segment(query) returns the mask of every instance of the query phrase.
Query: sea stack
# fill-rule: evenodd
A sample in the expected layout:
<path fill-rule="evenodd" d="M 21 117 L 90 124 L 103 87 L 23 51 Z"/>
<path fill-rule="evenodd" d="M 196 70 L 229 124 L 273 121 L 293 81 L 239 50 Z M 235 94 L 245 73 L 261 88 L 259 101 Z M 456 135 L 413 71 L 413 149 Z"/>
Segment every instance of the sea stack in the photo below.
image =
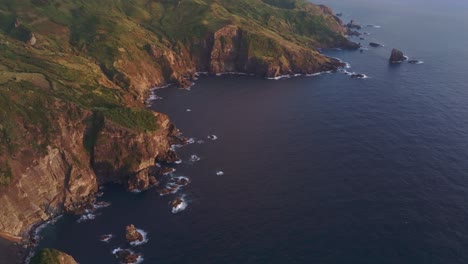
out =
<path fill-rule="evenodd" d="M 389 58 L 390 63 L 394 64 L 396 63 L 400 63 L 405 60 L 406 60 L 406 58 L 403 53 L 403 52 L 397 49 L 393 49 L 391 53 L 390 60 Z"/>
<path fill-rule="evenodd" d="M 135 226 L 133 224 L 126 227 L 126 233 L 125 237 L 128 242 L 142 242 L 144 239 L 142 234 L 136 230 Z"/>

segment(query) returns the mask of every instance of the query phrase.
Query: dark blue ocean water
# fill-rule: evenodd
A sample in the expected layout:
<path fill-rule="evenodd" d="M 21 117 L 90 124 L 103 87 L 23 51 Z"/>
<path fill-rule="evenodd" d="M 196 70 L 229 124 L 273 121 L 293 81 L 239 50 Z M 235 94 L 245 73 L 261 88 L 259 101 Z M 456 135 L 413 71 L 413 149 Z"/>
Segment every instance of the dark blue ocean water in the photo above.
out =
<path fill-rule="evenodd" d="M 167 113 L 186 136 L 205 140 L 204 144 L 193 144 L 177 150 L 184 162 L 176 167 L 176 175 L 188 176 L 193 182 L 176 195 L 161 197 L 154 189 L 140 194 L 125 193 L 117 187 L 108 186 L 102 200 L 111 202 L 112 206 L 101 210 L 95 220 L 77 224 L 77 217 L 65 216 L 56 224 L 45 229 L 40 247 L 54 247 L 70 253 L 82 264 L 115 263 L 111 250 L 125 245 L 123 239 L 125 225 L 132 223 L 148 232 L 149 243 L 132 249 L 144 255 L 144 263 L 226 263 L 435 264 L 468 263 L 468 76 L 466 64 L 468 60 L 468 2 L 455 0 L 440 1 L 424 0 L 371 1 L 367 0 L 329 1 L 321 0 L 343 14 L 343 20 L 355 19 L 363 25 L 374 24 L 382 28 L 363 28 L 371 34 L 362 43 L 372 41 L 384 44 L 384 48 L 371 48 L 363 53 L 356 51 L 327 51 L 329 55 L 351 63 L 351 71 L 367 74 L 369 79 L 354 80 L 341 73 L 274 81 L 248 77 L 202 77 L 190 91 L 168 88 L 155 92 L 164 99 L 154 101 L 152 109 Z M 393 47 L 403 50 L 412 59 L 423 60 L 425 64 L 389 66 L 388 58 Z M 172 214 L 167 202 L 182 194 L 188 202 L 187 210 Z M 112 232 L 116 237 L 109 243 L 99 242 L 99 235 Z M 200 155 L 201 161 L 194 163 L 187 162 L 191 154 Z M 215 141 L 206 140 L 211 133 L 220 137 Z M 223 176 L 216 175 L 217 170 L 225 171 Z"/>

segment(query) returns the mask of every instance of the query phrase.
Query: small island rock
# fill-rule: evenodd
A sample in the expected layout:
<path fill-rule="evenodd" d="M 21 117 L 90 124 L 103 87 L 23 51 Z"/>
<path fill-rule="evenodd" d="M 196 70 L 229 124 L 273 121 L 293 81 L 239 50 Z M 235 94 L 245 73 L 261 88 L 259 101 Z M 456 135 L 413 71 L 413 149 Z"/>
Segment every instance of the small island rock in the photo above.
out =
<path fill-rule="evenodd" d="M 400 63 L 405 60 L 406 60 L 406 58 L 403 53 L 403 52 L 397 49 L 393 49 L 391 53 L 390 60 L 389 58 L 390 63 Z"/>
<path fill-rule="evenodd" d="M 133 224 L 126 227 L 126 233 L 125 237 L 128 242 L 142 242 L 144 239 L 142 234 L 136 230 L 135 226 Z"/>
<path fill-rule="evenodd" d="M 140 256 L 139 254 L 134 253 L 131 251 L 127 249 L 122 249 L 115 252 L 115 257 L 122 263 L 129 264 L 133 263 L 137 263 Z"/>

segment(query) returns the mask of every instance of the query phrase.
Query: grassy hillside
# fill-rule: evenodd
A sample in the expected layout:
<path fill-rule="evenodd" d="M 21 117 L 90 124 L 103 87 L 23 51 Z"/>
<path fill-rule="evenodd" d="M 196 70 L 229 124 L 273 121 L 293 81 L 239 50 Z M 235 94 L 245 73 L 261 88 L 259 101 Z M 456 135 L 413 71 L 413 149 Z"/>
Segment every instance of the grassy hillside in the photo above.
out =
<path fill-rule="evenodd" d="M 59 132 L 56 120 L 57 114 L 66 115 L 71 124 L 85 113 L 97 113 L 122 126 L 132 130 L 149 131 L 158 129 L 151 113 L 143 108 L 142 100 L 148 87 L 188 78 L 209 58 L 209 43 L 215 32 L 228 25 L 234 25 L 244 31 L 243 46 L 247 57 L 266 64 L 272 61 L 287 64 L 286 54 L 296 51 L 309 54 L 320 63 L 326 63 L 327 59 L 317 53 L 316 48 L 340 45 L 348 41 L 342 36 L 344 29 L 326 8 L 310 4 L 303 0 L 85 0 L 0 0 L 0 165 L 0 185 L 8 184 L 12 177 L 8 162 L 26 152 L 31 156 L 44 154 Z M 230 39 L 222 39 L 222 46 L 229 44 Z M 84 111 L 75 111 L 76 107 Z"/>

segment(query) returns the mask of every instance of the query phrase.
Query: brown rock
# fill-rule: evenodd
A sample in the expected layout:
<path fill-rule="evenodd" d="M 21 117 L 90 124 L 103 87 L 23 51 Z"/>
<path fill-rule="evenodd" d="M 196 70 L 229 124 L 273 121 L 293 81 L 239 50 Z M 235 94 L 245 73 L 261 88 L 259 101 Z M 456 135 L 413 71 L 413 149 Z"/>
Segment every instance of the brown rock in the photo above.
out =
<path fill-rule="evenodd" d="M 391 53 L 390 60 L 389 58 L 390 63 L 400 63 L 405 60 L 406 60 L 406 58 L 401 50 L 393 49 Z"/>
<path fill-rule="evenodd" d="M 149 183 L 153 186 L 157 186 L 159 184 L 155 176 L 149 176 Z"/>
<path fill-rule="evenodd" d="M 126 233 L 125 237 L 128 242 L 140 242 L 144 240 L 144 239 L 141 233 L 137 231 L 134 225 L 130 225 L 126 227 Z"/>
<path fill-rule="evenodd" d="M 122 263 L 126 264 L 135 263 L 137 262 L 140 255 L 133 252 L 127 249 L 121 249 L 115 253 L 115 257 Z"/>
<path fill-rule="evenodd" d="M 128 187 L 127 187 L 129 191 L 142 190 L 140 191 L 145 190 L 149 188 L 150 184 L 149 175 L 149 169 L 147 168 L 138 172 L 128 180 Z"/>

